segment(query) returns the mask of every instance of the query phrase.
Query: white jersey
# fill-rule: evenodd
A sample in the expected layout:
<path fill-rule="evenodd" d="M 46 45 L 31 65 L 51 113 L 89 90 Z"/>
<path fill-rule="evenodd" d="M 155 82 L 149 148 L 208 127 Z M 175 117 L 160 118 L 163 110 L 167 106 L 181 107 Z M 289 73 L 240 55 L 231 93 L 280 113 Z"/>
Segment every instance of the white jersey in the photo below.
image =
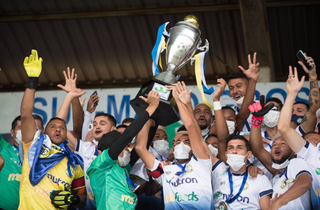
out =
<path fill-rule="evenodd" d="M 299 175 L 303 174 L 307 174 L 311 176 L 308 166 L 306 162 L 300 158 L 295 158 L 290 160 L 289 164 L 287 167 L 285 174 L 281 175 L 277 175 L 272 179 L 273 191 L 273 198 L 277 192 L 279 194 L 277 195 L 283 194 L 294 184 Z M 287 210 L 294 210 L 311 209 L 311 205 L 310 190 L 309 190 L 301 196 L 293 200 L 288 202 L 288 204 L 280 208 L 282 210 L 286 209 Z"/>
<path fill-rule="evenodd" d="M 96 209 L 96 206 L 92 189 L 90 184 L 90 180 L 88 175 L 87 174 L 87 170 L 91 164 L 93 160 L 97 157 L 98 153 L 97 152 L 96 145 L 90 142 L 86 142 L 79 140 L 78 139 L 77 145 L 75 151 L 75 153 L 80 155 L 83 159 L 84 163 L 85 181 L 87 193 L 87 198 L 86 205 L 83 209 L 87 210 Z"/>
<path fill-rule="evenodd" d="M 186 163 L 185 172 L 179 176 L 175 174 L 183 170 L 176 164 L 163 166 L 161 164 L 158 160 L 155 160 L 155 164 L 153 169 L 150 171 L 153 171 L 158 168 L 159 164 L 163 167 L 163 172 L 160 177 L 156 179 L 163 187 L 163 193 L 165 208 L 167 210 L 188 209 L 202 209 L 204 210 L 213 209 L 213 202 L 212 189 L 210 184 L 211 182 L 211 165 L 212 167 L 211 159 L 207 159 L 205 160 L 197 158 L 194 155 L 188 163 Z"/>
<path fill-rule="evenodd" d="M 311 173 L 313 178 L 311 196 L 311 200 L 313 208 L 314 209 L 320 209 L 320 143 L 317 144 L 317 147 L 313 146 L 313 145 L 306 141 L 305 145 L 297 154 L 298 157 L 303 159 L 308 163 L 309 167 Z"/>
<path fill-rule="evenodd" d="M 238 198 L 233 202 L 228 205 L 228 209 L 260 209 L 260 199 L 264 196 L 272 194 L 272 187 L 270 182 L 266 176 L 258 174 L 257 178 L 254 181 L 248 173 L 248 176 L 243 190 Z M 229 178 L 228 171 L 229 167 L 224 164 L 220 159 L 212 167 L 212 184 L 214 199 L 215 209 L 219 209 L 219 203 L 226 200 L 229 196 L 231 191 L 230 188 Z M 240 174 L 232 173 L 233 189 L 233 196 L 238 193 L 242 183 L 245 173 Z"/>
<path fill-rule="evenodd" d="M 297 126 L 295 130 L 300 136 L 302 136 L 306 133 L 302 127 L 301 128 L 301 124 Z"/>

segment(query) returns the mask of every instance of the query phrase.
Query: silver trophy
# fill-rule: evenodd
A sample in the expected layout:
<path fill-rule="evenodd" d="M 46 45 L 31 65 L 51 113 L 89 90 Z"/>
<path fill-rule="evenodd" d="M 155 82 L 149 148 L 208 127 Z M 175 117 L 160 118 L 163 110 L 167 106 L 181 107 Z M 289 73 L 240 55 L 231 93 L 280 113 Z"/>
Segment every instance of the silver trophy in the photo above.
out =
<path fill-rule="evenodd" d="M 177 82 L 175 74 L 177 70 L 181 68 L 191 60 L 191 65 L 194 60 L 194 56 L 197 51 L 208 51 L 209 47 L 209 44 L 207 40 L 204 46 L 200 47 L 201 43 L 201 32 L 198 27 L 199 27 L 198 19 L 194 15 L 189 15 L 184 18 L 184 21 L 177 22 L 174 27 L 170 28 L 170 33 L 168 34 L 165 30 L 165 25 L 162 35 L 168 37 L 167 47 L 162 49 L 158 48 L 158 54 L 157 59 L 159 59 L 160 53 L 166 48 L 166 56 L 167 70 L 154 76 L 151 80 L 143 84 L 142 85 L 137 95 L 130 103 L 133 108 L 138 115 L 145 110 L 148 104 L 138 97 L 141 95 L 147 97 L 148 93 L 153 90 L 159 91 L 160 99 L 160 103 L 158 108 L 152 116 L 152 117 L 159 125 L 166 126 L 179 120 L 177 105 L 172 95 L 171 91 L 167 91 L 165 85 L 170 85 Z M 157 47 L 162 47 L 159 45 L 154 47 L 154 51 Z M 152 60 L 155 60 L 154 56 Z"/>
<path fill-rule="evenodd" d="M 173 84 L 177 82 L 175 75 L 175 72 L 186 64 L 190 61 L 193 62 L 196 51 L 208 51 L 209 47 L 209 43 L 207 40 L 204 46 L 200 47 L 202 41 L 200 37 L 201 36 L 201 32 L 199 28 L 199 24 L 196 16 L 189 15 L 184 18 L 184 21 L 177 22 L 175 26 L 170 29 L 170 33 L 166 50 L 166 56 L 167 70 L 157 75 L 153 78 L 162 81 L 169 84 Z M 164 35 L 168 35 L 168 33 L 164 32 Z"/>

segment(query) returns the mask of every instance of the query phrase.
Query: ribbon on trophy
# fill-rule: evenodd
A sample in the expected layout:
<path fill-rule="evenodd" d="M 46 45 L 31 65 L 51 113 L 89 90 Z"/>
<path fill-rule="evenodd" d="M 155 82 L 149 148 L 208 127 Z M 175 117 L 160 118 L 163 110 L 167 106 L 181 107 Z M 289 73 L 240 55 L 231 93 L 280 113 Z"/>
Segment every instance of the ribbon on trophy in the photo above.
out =
<path fill-rule="evenodd" d="M 214 91 L 213 87 L 209 88 L 208 87 L 205 78 L 205 73 L 204 75 L 205 67 L 205 63 L 208 52 L 208 48 L 210 47 L 207 47 L 206 51 L 202 52 L 199 53 L 194 56 L 195 58 L 195 74 L 196 78 L 197 86 L 201 94 L 203 102 L 209 107 L 212 109 L 213 109 L 212 105 L 209 103 L 204 94 L 205 93 L 209 95 L 211 95 Z"/>
<path fill-rule="evenodd" d="M 162 68 L 161 58 L 160 53 L 165 49 L 166 45 L 164 34 L 168 36 L 167 30 L 166 32 L 166 27 L 169 22 L 166 22 L 159 27 L 157 35 L 157 39 L 152 51 L 151 55 L 153 60 L 152 65 L 153 76 L 154 76 L 160 73 L 160 72 L 157 66 L 159 62 L 160 67 Z M 160 59 L 160 63 L 159 61 Z"/>

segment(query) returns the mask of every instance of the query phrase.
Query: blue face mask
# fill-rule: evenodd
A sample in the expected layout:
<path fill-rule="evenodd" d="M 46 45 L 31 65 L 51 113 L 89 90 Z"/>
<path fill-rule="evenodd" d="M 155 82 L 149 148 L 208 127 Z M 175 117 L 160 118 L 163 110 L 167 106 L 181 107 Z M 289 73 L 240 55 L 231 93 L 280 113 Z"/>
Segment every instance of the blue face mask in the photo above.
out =
<path fill-rule="evenodd" d="M 302 121 L 304 116 L 301 116 L 293 114 L 292 117 L 291 121 L 297 124 L 298 125 L 300 125 Z"/>

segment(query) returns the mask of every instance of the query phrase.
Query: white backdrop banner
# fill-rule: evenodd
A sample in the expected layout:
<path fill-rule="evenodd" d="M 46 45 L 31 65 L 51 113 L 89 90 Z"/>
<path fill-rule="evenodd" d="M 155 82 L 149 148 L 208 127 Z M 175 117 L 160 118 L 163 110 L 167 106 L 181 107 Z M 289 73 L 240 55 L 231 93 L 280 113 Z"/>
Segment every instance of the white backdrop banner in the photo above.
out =
<path fill-rule="evenodd" d="M 135 117 L 135 112 L 131 107 L 129 101 L 135 97 L 139 89 L 137 88 L 127 88 L 123 89 L 96 89 L 100 98 L 99 104 L 96 109 L 95 113 L 104 112 L 111 114 L 116 118 L 118 124 L 122 123 L 122 120 L 128 117 Z M 56 91 L 37 91 L 35 97 L 34 114 L 39 114 L 43 119 L 45 125 L 51 117 L 55 116 L 66 94 L 63 90 Z M 0 133 L 9 133 L 10 131 L 11 123 L 15 117 L 20 114 L 20 106 L 23 94 L 23 92 L 14 92 L 12 93 L 0 93 L 0 112 L 1 120 Z M 255 94 L 256 101 L 258 100 L 260 94 L 264 94 L 267 98 L 272 97 L 276 97 L 284 102 L 287 94 L 286 91 L 286 84 L 283 82 L 279 83 L 258 83 Z M 296 98 L 296 101 L 302 101 L 308 103 L 309 87 L 309 82 L 306 82 Z M 196 86 L 189 86 L 188 89 L 192 89 L 192 101 L 194 106 L 202 102 L 201 96 Z M 229 90 L 225 90 L 221 100 L 222 105 L 233 105 L 230 99 Z M 67 122 L 68 129 L 72 130 L 72 124 L 71 107 L 69 112 Z M 87 90 L 87 93 L 83 96 L 87 97 L 84 108 L 85 111 L 88 99 L 95 89 Z M 212 101 L 211 96 L 207 96 L 208 101 Z M 218 86 L 213 85 L 214 89 L 216 90 Z"/>

